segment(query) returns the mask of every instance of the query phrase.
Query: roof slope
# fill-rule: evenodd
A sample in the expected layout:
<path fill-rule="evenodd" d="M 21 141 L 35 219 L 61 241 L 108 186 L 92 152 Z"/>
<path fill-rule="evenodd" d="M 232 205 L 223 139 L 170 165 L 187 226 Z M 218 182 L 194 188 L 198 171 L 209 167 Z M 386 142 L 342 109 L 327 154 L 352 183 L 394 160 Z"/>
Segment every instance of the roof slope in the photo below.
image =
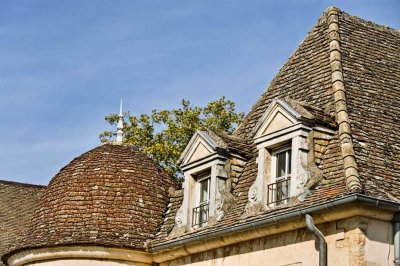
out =
<path fill-rule="evenodd" d="M 97 147 L 75 159 L 61 170 L 50 182 L 39 202 L 39 206 L 35 212 L 30 229 L 20 248 L 24 249 L 35 247 L 78 244 L 92 244 L 119 247 L 128 247 L 142 250 L 145 241 L 153 238 L 164 218 L 164 214 L 168 203 L 168 189 L 176 186 L 175 179 L 148 157 L 131 145 L 111 144 L 104 144 Z"/>
<path fill-rule="evenodd" d="M 257 123 L 274 99 L 289 97 L 294 100 L 301 102 L 306 102 L 310 105 L 326 111 L 329 115 L 334 115 L 333 96 L 331 77 L 330 59 L 329 52 L 328 24 L 325 16 L 322 16 L 314 27 L 310 31 L 305 39 L 271 82 L 269 86 L 256 103 L 234 134 L 234 138 L 247 142 L 248 146 L 252 147 L 253 156 L 245 165 L 244 171 L 232 193 L 235 198 L 235 203 L 221 222 L 216 224 L 213 228 L 207 227 L 193 232 L 181 238 L 208 230 L 212 230 L 234 223 L 239 223 L 250 217 L 242 217 L 248 200 L 248 193 L 250 186 L 254 183 L 257 173 L 257 167 L 256 160 L 258 152 L 253 140 L 254 131 L 253 130 Z M 336 196 L 339 193 L 346 193 L 341 156 L 337 140 L 333 140 L 329 146 L 326 154 L 330 154 L 331 159 L 324 166 L 325 168 L 336 172 L 329 176 L 332 178 L 324 181 L 324 189 L 329 190 L 334 186 L 337 193 L 318 193 L 330 197 Z M 152 243 L 156 245 L 166 241 L 165 237 L 172 228 L 163 225 L 158 239 Z M 286 206 L 269 211 L 266 215 L 272 215 L 277 212 L 281 212 L 294 206 Z M 311 197 L 315 200 L 320 200 L 322 197 Z M 168 218 L 173 219 L 173 214 L 169 213 Z M 307 201 L 303 204 L 310 204 L 314 201 Z M 321 190 L 320 186 L 317 190 Z"/>
<path fill-rule="evenodd" d="M 22 238 L 25 236 L 33 214 L 38 202 L 40 196 L 44 190 L 45 186 L 32 185 L 0 180 L 0 256 L 1 256 L 18 245 Z M 1 262 L 0 260 L 0 265 L 4 265 Z"/>
<path fill-rule="evenodd" d="M 345 126 L 350 125 L 349 130 L 345 131 L 345 141 L 342 135 L 342 129 L 338 128 L 336 133 L 329 143 L 319 166 L 323 174 L 321 179 L 304 202 L 297 202 L 267 211 L 257 217 L 267 217 L 293 209 L 320 203 L 350 193 L 347 171 L 348 157 L 352 157 L 350 174 L 358 170 L 360 175 L 350 177 L 362 184 L 365 192 L 370 195 L 394 199 L 393 195 L 398 195 L 400 191 L 400 173 L 399 169 L 400 159 L 400 98 L 400 40 L 398 31 L 353 17 L 335 8 L 328 8 L 295 52 L 280 70 L 233 135 L 237 138 L 241 138 L 253 147 L 254 157 L 246 164 L 243 174 L 233 192 L 236 202 L 222 221 L 211 227 L 201 229 L 180 237 L 180 241 L 192 235 L 220 228 L 234 223 L 239 224 L 255 217 L 243 217 L 248 198 L 248 192 L 256 177 L 257 167 L 255 160 L 257 153 L 253 139 L 255 126 L 274 99 L 290 96 L 292 100 L 303 102 L 323 110 L 325 114 L 335 117 L 339 125 L 342 121 Z M 158 245 L 170 241 L 165 238 L 171 228 L 164 226 L 153 245 Z M 342 66 L 332 58 L 332 40 L 341 40 L 338 58 Z M 338 98 L 335 82 L 339 76 L 344 76 L 341 80 L 345 88 Z M 330 28 L 333 18 L 328 18 L 333 12 L 340 31 Z M 343 122 L 343 114 L 339 114 L 344 108 L 346 117 Z M 353 150 L 353 145 L 347 146 L 349 141 L 354 144 L 355 156 Z M 173 219 L 173 213 L 168 213 L 169 218 Z"/>
<path fill-rule="evenodd" d="M 288 60 L 271 82 L 268 87 L 255 104 L 247 115 L 242 123 L 235 132 L 235 135 L 247 139 L 251 141 L 254 133 L 253 129 L 272 101 L 276 98 L 284 98 L 288 96 L 293 99 L 299 101 L 303 101 L 313 106 L 323 109 L 330 108 L 333 116 L 334 110 L 332 104 L 333 98 L 332 94 L 331 71 L 329 57 L 328 23 L 324 15 L 311 30 L 295 52 Z"/>
<path fill-rule="evenodd" d="M 341 40 L 341 52 L 344 80 L 346 85 L 348 112 L 353 134 L 353 139 L 357 165 L 364 189 L 367 194 L 392 199 L 391 195 L 400 195 L 400 99 L 400 32 L 386 27 L 351 16 L 343 12 L 339 12 L 339 27 Z"/>
<path fill-rule="evenodd" d="M 324 15 L 318 21 L 317 25 L 313 27 L 299 47 L 280 70 L 260 98 L 246 117 L 244 121 L 235 132 L 236 136 L 243 138 L 253 145 L 254 149 L 254 153 L 253 160 L 247 163 L 243 174 L 234 192 L 237 202 L 231 213 L 227 215 L 227 219 L 234 219 L 243 213 L 248 200 L 248 190 L 255 180 L 257 173 L 257 165 L 255 161 L 258 152 L 255 148 L 253 142 L 254 133 L 253 129 L 274 99 L 289 97 L 295 101 L 304 102 L 310 105 L 321 109 L 331 115 L 335 114 L 333 99 L 332 80 L 331 74 L 328 23 L 326 16 Z M 335 161 L 328 161 L 322 164 L 324 167 L 333 171 L 330 175 L 338 178 L 331 180 L 325 177 L 322 183 L 324 186 L 317 188 L 319 189 L 330 188 L 334 183 L 337 188 L 337 192 L 346 192 L 343 171 L 341 155 L 337 140 L 333 139 L 330 144 L 326 153 L 337 160 Z M 327 193 L 327 198 L 332 197 L 332 193 Z M 333 167 L 332 164 L 338 165 L 340 167 Z"/>

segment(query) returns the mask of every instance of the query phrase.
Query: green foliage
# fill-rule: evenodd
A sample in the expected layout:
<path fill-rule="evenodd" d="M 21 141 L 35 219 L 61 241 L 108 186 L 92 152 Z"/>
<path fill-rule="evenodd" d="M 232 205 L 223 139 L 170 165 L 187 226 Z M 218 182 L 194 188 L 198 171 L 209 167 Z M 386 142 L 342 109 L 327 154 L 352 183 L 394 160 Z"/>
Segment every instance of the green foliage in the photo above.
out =
<path fill-rule="evenodd" d="M 124 115 L 124 142 L 133 144 L 152 158 L 157 161 L 169 172 L 180 177 L 180 171 L 176 163 L 181 154 L 196 130 L 205 130 L 210 129 L 216 132 L 232 133 L 237 125 L 242 121 L 244 114 L 235 112 L 235 104 L 231 101 L 222 96 L 219 100 L 211 101 L 204 107 L 193 107 L 188 100 L 182 100 L 180 108 L 169 110 L 153 110 L 150 115 L 146 114 L 135 116 L 127 112 Z M 110 141 L 115 133 L 109 131 L 105 131 L 99 135 L 102 142 Z M 105 120 L 112 125 L 116 125 L 118 118 L 117 114 L 112 114 L 105 117 Z"/>

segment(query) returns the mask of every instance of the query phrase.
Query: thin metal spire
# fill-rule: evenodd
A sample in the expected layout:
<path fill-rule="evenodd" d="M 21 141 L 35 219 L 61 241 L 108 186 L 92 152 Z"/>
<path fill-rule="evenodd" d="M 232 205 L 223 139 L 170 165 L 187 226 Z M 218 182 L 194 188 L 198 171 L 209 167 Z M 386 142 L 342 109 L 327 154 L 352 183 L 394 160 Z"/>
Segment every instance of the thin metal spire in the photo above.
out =
<path fill-rule="evenodd" d="M 122 107 L 123 103 L 121 98 L 120 105 L 120 111 L 118 116 L 119 118 L 117 125 L 116 142 L 117 143 L 122 143 L 123 139 L 123 118 Z"/>

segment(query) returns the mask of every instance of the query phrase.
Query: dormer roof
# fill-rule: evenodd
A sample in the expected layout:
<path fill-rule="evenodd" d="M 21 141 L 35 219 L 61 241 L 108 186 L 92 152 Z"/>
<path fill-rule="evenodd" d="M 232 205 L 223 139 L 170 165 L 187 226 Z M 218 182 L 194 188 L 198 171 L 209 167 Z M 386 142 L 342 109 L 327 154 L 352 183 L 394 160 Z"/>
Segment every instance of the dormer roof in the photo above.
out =
<path fill-rule="evenodd" d="M 194 162 L 205 157 L 218 153 L 218 150 L 225 150 L 224 143 L 218 143 L 212 138 L 205 131 L 197 130 L 194 134 L 178 160 L 178 164 L 182 166 L 192 162 Z"/>
<path fill-rule="evenodd" d="M 254 139 L 256 140 L 263 136 L 274 133 L 299 124 L 303 124 L 310 127 L 317 125 L 333 129 L 336 128 L 334 117 L 324 113 L 321 109 L 311 106 L 303 102 L 296 101 L 286 96 L 284 99 L 274 99 L 253 129 Z"/>
<path fill-rule="evenodd" d="M 179 158 L 178 163 L 181 166 L 191 163 L 195 162 L 209 156 L 217 154 L 224 156 L 231 154 L 247 157 L 251 157 L 251 146 L 247 144 L 244 140 L 234 136 L 230 136 L 223 133 L 217 133 L 211 130 L 203 131 L 197 130 L 194 134 L 186 147 Z"/>

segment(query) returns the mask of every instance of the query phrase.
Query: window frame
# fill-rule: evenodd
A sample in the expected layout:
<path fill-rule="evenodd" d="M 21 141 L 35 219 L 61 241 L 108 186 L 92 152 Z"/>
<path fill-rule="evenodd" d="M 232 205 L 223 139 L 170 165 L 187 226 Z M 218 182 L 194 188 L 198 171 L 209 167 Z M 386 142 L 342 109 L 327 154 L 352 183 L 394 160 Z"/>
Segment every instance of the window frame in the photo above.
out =
<path fill-rule="evenodd" d="M 293 162 L 292 158 L 293 154 L 292 153 L 293 149 L 291 144 L 288 144 L 272 150 L 271 155 L 271 183 L 274 183 L 281 180 L 286 179 L 291 177 L 293 168 Z M 286 156 L 285 161 L 286 159 L 285 170 L 285 175 L 280 177 L 277 177 L 277 155 L 284 152 L 285 152 Z M 286 152 L 289 151 L 290 149 L 290 160 L 287 159 L 289 159 Z M 287 174 L 288 170 L 288 166 L 290 162 L 290 174 Z"/>
<path fill-rule="evenodd" d="M 192 210 L 192 218 L 191 216 L 192 223 L 192 227 L 196 228 L 200 228 L 206 226 L 208 223 L 209 217 L 210 215 L 209 210 L 210 212 L 211 190 L 211 169 L 208 170 L 195 176 L 196 186 L 195 190 L 196 192 L 195 206 Z M 203 201 L 201 201 L 202 189 L 201 182 L 207 180 L 207 185 L 208 189 L 207 194 L 207 200 Z M 202 220 L 203 215 L 206 215 L 206 221 L 203 222 Z M 198 218 L 199 219 L 195 219 L 195 210 L 198 211 L 196 218 Z"/>
<path fill-rule="evenodd" d="M 211 171 L 208 171 L 208 172 L 198 175 L 196 179 L 197 191 L 196 204 L 199 206 L 205 203 L 209 203 L 211 194 L 210 192 L 211 184 Z M 207 194 L 207 198 L 209 198 L 205 201 L 201 201 L 201 197 L 202 193 L 201 188 L 202 190 L 201 182 L 205 180 L 208 180 L 207 185 L 208 189 Z"/>
<path fill-rule="evenodd" d="M 270 200 L 269 195 L 267 199 L 268 205 L 275 205 L 275 206 L 287 204 L 287 202 L 291 195 L 291 181 L 293 170 L 293 151 L 292 144 L 285 144 L 276 148 L 271 151 L 271 172 L 270 181 L 267 185 L 267 190 L 269 190 L 269 186 L 274 184 L 281 183 L 286 185 L 287 196 L 282 199 L 278 199 L 278 195 L 271 199 Z M 278 169 L 277 165 L 278 159 L 278 155 L 285 152 L 285 175 L 277 177 Z M 290 172 L 288 175 L 288 171 L 290 167 Z M 270 193 L 267 191 L 267 195 Z M 288 155 L 290 154 L 290 158 Z"/>

